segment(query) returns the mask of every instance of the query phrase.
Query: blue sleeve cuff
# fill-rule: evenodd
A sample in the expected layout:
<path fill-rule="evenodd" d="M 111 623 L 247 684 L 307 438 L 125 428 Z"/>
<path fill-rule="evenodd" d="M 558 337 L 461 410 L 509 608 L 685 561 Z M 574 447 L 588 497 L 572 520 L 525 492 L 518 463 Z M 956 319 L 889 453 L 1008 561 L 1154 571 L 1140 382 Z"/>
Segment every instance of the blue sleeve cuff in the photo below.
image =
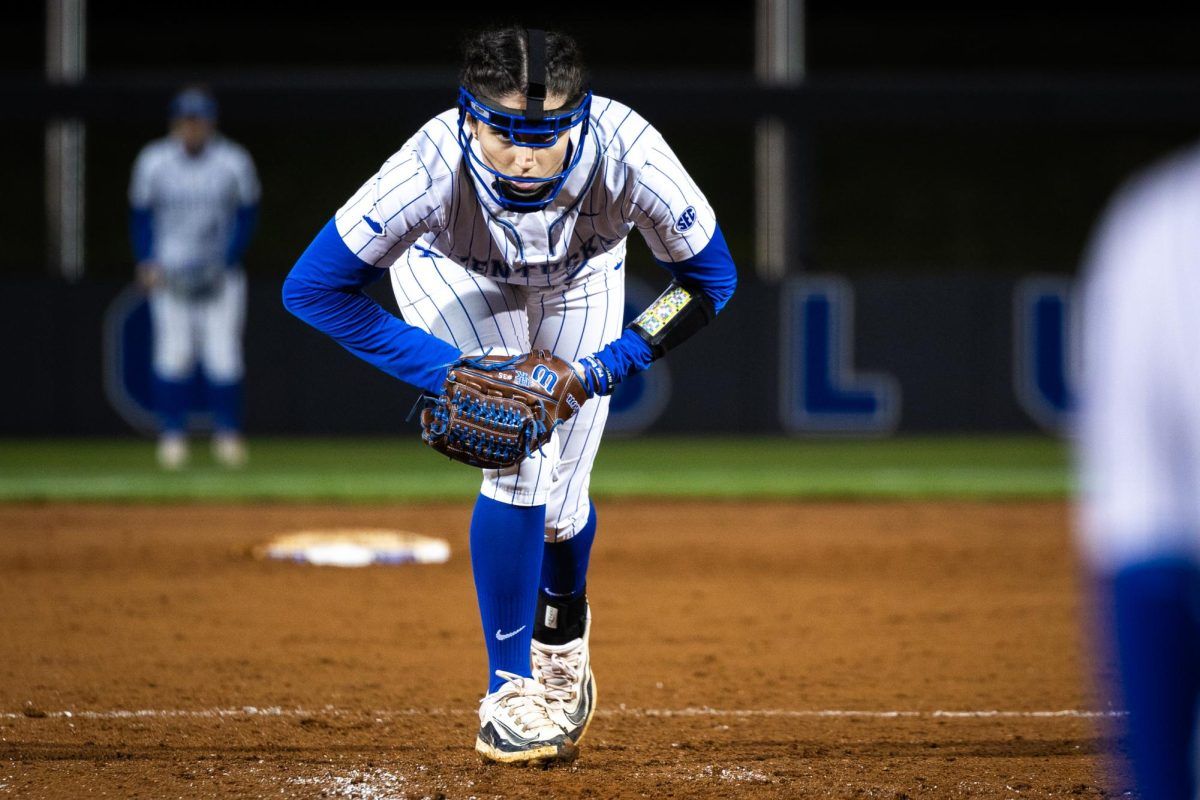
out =
<path fill-rule="evenodd" d="M 702 251 L 687 259 L 679 262 L 657 262 L 678 280 L 686 284 L 699 287 L 712 300 L 715 311 L 719 313 L 733 295 L 737 282 L 736 268 L 720 227 L 717 225 L 710 241 Z M 631 329 L 626 328 L 621 337 L 596 353 L 596 357 L 610 370 L 619 381 L 631 374 L 644 370 L 653 362 L 653 353 L 649 344 Z"/>
<path fill-rule="evenodd" d="M 331 337 L 349 351 L 387 373 L 432 394 L 441 394 L 449 367 L 462 356 L 457 348 L 391 314 L 362 292 L 363 288 L 382 277 L 386 271 L 363 262 L 346 247 L 331 219 L 296 262 L 283 284 L 283 303 L 291 313 Z"/>
<path fill-rule="evenodd" d="M 132 207 L 129 217 L 131 245 L 136 263 L 141 263 L 151 259 L 153 252 L 153 214 L 150 208 Z"/>
<path fill-rule="evenodd" d="M 619 382 L 629 375 L 647 369 L 653 361 L 653 353 L 649 344 L 632 329 L 626 328 L 621 337 L 611 343 L 596 354 L 596 358 L 604 364 Z"/>
<path fill-rule="evenodd" d="M 225 264 L 231 266 L 241 263 L 252 237 L 258 219 L 258 204 L 250 204 L 239 207 L 235 216 L 233 228 L 225 258 Z"/>
<path fill-rule="evenodd" d="M 669 271 L 683 283 L 699 286 L 712 301 L 716 312 L 719 313 L 733 295 L 737 284 L 737 275 L 736 268 L 721 229 L 718 223 L 709 242 L 699 253 L 679 262 L 658 262 L 661 266 Z"/>

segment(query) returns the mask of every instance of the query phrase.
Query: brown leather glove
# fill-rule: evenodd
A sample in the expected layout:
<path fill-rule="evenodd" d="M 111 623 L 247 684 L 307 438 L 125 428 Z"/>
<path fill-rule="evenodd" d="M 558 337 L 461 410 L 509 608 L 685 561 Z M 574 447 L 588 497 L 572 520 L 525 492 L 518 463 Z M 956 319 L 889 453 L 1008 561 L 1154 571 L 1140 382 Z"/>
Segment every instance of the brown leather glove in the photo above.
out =
<path fill-rule="evenodd" d="M 481 468 L 501 468 L 513 466 L 546 443 L 557 425 L 571 418 L 588 396 L 579 377 L 567 362 L 544 350 L 537 351 L 512 358 L 483 357 L 463 360 L 451 367 L 441 397 L 429 398 L 421 414 L 422 438 L 429 446 L 453 459 Z"/>

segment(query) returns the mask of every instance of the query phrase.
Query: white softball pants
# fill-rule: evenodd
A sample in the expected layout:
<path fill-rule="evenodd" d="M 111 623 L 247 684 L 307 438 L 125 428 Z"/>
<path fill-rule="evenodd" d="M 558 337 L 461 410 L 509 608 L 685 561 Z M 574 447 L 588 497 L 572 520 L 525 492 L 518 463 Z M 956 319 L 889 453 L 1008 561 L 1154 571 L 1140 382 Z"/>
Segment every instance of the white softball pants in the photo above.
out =
<path fill-rule="evenodd" d="M 162 288 L 152 290 L 149 297 L 153 334 L 153 368 L 158 376 L 167 380 L 185 380 L 199 359 L 207 377 L 214 383 L 231 383 L 241 380 L 244 370 L 242 343 L 246 304 L 246 280 L 244 272 L 237 270 L 227 274 L 218 292 L 208 300 L 191 300 L 182 298 Z"/>
<path fill-rule="evenodd" d="M 515 355 L 543 348 L 570 362 L 595 352 L 621 336 L 624 301 L 624 273 L 618 269 L 600 271 L 560 286 L 533 286 L 505 283 L 472 272 L 448 259 L 427 255 L 411 248 L 390 270 L 393 288 L 404 320 L 458 347 L 466 355 Z M 494 500 L 520 506 L 546 505 L 547 540 L 567 540 L 588 522 L 590 475 L 608 414 L 609 397 L 589 399 L 572 419 L 558 428 L 547 446 L 511 469 L 483 470 L 482 494 Z"/>

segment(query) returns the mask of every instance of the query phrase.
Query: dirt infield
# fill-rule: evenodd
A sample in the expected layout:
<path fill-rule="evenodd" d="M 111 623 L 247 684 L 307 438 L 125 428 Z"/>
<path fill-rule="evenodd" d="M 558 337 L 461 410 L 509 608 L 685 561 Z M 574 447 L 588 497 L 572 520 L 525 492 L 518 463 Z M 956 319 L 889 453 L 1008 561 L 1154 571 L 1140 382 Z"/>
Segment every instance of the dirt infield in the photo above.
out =
<path fill-rule="evenodd" d="M 358 798 L 625 797 L 998 797 L 1105 796 L 1124 793 L 1127 781 L 1103 764 L 1112 726 L 1084 668 L 1081 604 L 1064 505 L 998 503 L 767 504 L 602 502 L 590 587 L 594 611 L 593 650 L 601 707 L 576 766 L 546 771 L 484 766 L 471 751 L 485 669 L 466 548 L 467 507 L 437 507 L 0 505 L 0 797 L 354 797 Z M 449 538 L 455 554 L 447 565 L 338 569 L 255 562 L 246 550 L 269 535 L 299 528 L 353 524 L 402 528 Z"/>

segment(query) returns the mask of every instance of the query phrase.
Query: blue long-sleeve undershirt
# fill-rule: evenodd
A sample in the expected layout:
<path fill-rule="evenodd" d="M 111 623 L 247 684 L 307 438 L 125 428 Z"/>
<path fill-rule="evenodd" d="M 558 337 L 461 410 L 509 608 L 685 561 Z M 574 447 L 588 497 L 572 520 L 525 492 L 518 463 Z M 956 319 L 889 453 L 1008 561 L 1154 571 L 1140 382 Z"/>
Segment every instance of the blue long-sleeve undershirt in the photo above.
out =
<path fill-rule="evenodd" d="M 131 244 L 136 264 L 147 261 L 152 257 L 153 249 L 153 211 L 148 207 L 131 207 L 129 220 Z"/>
<path fill-rule="evenodd" d="M 659 265 L 670 272 L 682 283 L 700 287 L 713 302 L 715 312 L 719 313 L 733 295 L 737 284 L 737 276 L 736 267 L 719 224 L 715 224 L 713 235 L 707 245 L 697 254 L 678 262 L 668 262 L 658 261 Z"/>
<path fill-rule="evenodd" d="M 234 220 L 233 228 L 225 256 L 225 265 L 234 266 L 241 263 L 257 224 L 258 204 L 249 204 L 238 207 Z"/>
<path fill-rule="evenodd" d="M 441 394 L 449 365 L 462 357 L 457 348 L 391 314 L 361 291 L 384 275 L 384 270 L 365 263 L 347 248 L 331 219 L 299 258 L 284 282 L 282 293 L 284 306 L 294 315 L 331 337 L 350 352 L 389 374 L 432 394 Z"/>
<path fill-rule="evenodd" d="M 658 262 L 660 266 L 670 271 L 677 280 L 688 285 L 697 286 L 712 300 L 715 310 L 718 314 L 733 295 L 737 282 L 736 268 L 721 229 L 718 224 L 710 241 L 700 252 L 689 258 L 679 262 Z M 649 345 L 639 334 L 627 328 L 619 338 L 602 349 L 596 356 L 616 377 L 618 381 L 631 374 L 648 368 L 653 361 L 653 353 Z"/>

